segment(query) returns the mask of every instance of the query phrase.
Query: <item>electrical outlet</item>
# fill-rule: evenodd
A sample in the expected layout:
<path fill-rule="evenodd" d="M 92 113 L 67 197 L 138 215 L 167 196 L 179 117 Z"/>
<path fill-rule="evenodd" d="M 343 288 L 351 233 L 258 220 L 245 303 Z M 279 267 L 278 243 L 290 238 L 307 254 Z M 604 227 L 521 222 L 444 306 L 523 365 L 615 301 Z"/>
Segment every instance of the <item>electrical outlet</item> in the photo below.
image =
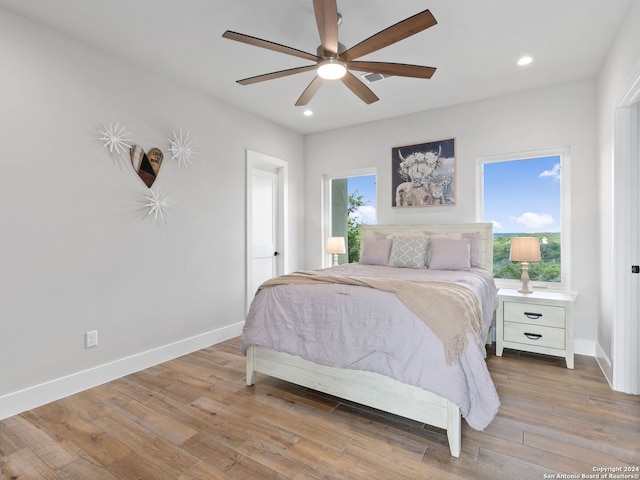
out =
<path fill-rule="evenodd" d="M 85 333 L 85 348 L 89 348 L 96 347 L 98 344 L 98 334 L 97 330 L 93 330 L 95 331 L 90 331 Z"/>

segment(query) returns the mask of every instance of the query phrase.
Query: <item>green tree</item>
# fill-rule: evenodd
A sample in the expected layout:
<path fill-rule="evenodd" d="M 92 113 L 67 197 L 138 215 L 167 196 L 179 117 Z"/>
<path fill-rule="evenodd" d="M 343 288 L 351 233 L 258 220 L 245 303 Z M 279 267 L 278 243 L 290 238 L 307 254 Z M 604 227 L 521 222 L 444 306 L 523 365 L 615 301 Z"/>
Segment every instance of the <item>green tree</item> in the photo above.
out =
<path fill-rule="evenodd" d="M 494 237 L 494 275 L 496 278 L 513 279 L 519 279 L 521 276 L 521 265 L 516 262 L 509 261 L 511 239 L 515 236 L 534 236 L 540 239 L 541 258 L 541 262 L 532 262 L 529 267 L 529 276 L 532 281 L 561 282 L 561 262 L 560 233 L 554 232 L 547 233 L 527 234 L 498 235 Z"/>
<path fill-rule="evenodd" d="M 358 195 L 358 190 L 355 190 L 354 192 L 348 195 L 347 210 L 347 225 L 348 247 L 348 263 L 354 263 L 359 261 L 360 253 L 360 227 L 361 221 L 353 215 L 357 212 L 358 208 L 367 204 L 364 200 L 364 195 Z"/>
<path fill-rule="evenodd" d="M 510 264 L 500 266 L 497 271 L 494 272 L 494 276 L 497 278 L 510 279 L 521 279 L 521 265 L 514 263 L 508 263 Z"/>

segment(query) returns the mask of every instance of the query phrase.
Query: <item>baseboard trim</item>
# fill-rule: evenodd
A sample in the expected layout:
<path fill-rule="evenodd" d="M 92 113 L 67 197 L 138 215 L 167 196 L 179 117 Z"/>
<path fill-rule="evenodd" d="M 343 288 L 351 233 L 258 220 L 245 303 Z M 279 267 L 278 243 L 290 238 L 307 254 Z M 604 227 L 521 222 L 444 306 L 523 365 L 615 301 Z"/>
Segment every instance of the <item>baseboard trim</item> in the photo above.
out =
<path fill-rule="evenodd" d="M 211 331 L 156 348 L 72 374 L 14 392 L 0 396 L 0 420 L 23 412 L 79 392 L 178 357 L 227 340 L 240 335 L 245 322 L 240 322 L 215 330 Z"/>
<path fill-rule="evenodd" d="M 613 389 L 613 371 L 611 359 L 608 357 L 599 343 L 596 343 L 596 353 L 595 357 L 598 364 L 611 388 Z"/>

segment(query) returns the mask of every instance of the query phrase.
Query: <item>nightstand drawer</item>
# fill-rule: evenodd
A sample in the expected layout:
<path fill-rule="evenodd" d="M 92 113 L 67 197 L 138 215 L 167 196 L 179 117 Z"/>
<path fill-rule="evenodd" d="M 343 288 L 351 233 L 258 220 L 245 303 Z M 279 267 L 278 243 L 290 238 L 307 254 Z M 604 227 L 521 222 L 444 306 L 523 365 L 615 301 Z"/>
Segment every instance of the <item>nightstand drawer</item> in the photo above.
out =
<path fill-rule="evenodd" d="M 565 311 L 564 307 L 545 305 L 529 304 L 525 303 L 504 301 L 504 322 L 513 322 L 561 328 L 565 328 Z"/>
<path fill-rule="evenodd" d="M 537 325 L 526 324 L 517 322 L 504 322 L 504 341 L 557 349 L 565 349 L 565 330 L 562 328 L 556 328 Z"/>

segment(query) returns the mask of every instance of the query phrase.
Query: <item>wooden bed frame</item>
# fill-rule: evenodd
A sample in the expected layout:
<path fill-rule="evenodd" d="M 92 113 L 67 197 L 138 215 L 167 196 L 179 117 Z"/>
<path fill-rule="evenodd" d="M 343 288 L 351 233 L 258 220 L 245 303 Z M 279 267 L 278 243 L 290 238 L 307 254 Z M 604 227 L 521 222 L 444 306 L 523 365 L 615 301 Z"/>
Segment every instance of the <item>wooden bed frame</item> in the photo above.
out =
<path fill-rule="evenodd" d="M 417 421 L 446 430 L 452 457 L 459 457 L 461 450 L 461 419 L 459 407 L 445 398 L 417 387 L 409 385 L 379 374 L 365 371 L 342 369 L 320 365 L 296 356 L 260 347 L 250 347 L 247 351 L 247 372 L 246 383 L 250 386 L 255 384 L 257 373 L 261 373 L 341 398 Z M 492 223 L 470 223 L 466 224 L 385 225 L 362 225 L 361 242 L 374 238 L 374 232 L 407 236 L 423 235 L 426 231 L 434 234 L 480 232 L 480 261 L 483 266 L 492 272 L 493 258 L 493 244 Z"/>

